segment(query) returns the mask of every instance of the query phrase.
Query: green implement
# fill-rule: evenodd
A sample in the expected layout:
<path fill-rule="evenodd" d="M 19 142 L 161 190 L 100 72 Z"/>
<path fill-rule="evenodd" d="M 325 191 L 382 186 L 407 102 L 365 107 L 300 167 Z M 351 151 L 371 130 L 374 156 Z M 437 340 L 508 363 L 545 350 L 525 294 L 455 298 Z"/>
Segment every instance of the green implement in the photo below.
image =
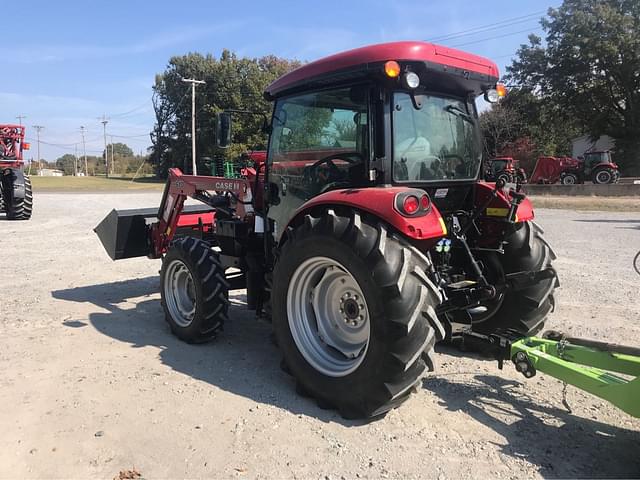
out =
<path fill-rule="evenodd" d="M 528 378 L 533 377 L 538 370 L 603 399 L 608 401 L 625 412 L 640 419 L 640 349 L 607 343 L 575 338 L 568 338 L 554 332 L 544 335 L 548 338 L 530 337 L 511 342 L 511 357 L 517 369 Z"/>

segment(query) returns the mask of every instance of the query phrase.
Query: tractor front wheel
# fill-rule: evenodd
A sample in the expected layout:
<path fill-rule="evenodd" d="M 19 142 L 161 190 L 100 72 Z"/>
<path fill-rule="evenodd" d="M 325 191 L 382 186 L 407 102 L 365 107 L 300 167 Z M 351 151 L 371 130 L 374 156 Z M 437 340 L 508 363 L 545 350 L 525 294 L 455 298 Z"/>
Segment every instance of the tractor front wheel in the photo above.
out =
<path fill-rule="evenodd" d="M 432 357 L 434 342 L 444 336 L 444 330 L 435 313 L 435 307 L 442 301 L 439 292 L 427 276 L 431 266 L 429 259 L 399 238 L 388 233 L 386 226 L 373 219 L 365 219 L 357 213 L 341 213 L 328 209 L 315 216 L 307 215 L 303 224 L 289 232 L 274 269 L 272 298 L 274 333 L 283 354 L 285 365 L 298 382 L 298 390 L 315 398 L 321 406 L 337 409 L 345 418 L 365 418 L 380 415 L 404 401 L 428 369 L 433 369 Z"/>
<path fill-rule="evenodd" d="M 228 313 L 228 284 L 225 278 L 224 271 L 217 254 L 206 242 L 192 237 L 183 237 L 173 241 L 163 261 L 160 275 L 161 285 L 161 299 L 166 319 L 173 333 L 179 338 L 189 343 L 201 343 L 213 339 L 222 327 Z"/>

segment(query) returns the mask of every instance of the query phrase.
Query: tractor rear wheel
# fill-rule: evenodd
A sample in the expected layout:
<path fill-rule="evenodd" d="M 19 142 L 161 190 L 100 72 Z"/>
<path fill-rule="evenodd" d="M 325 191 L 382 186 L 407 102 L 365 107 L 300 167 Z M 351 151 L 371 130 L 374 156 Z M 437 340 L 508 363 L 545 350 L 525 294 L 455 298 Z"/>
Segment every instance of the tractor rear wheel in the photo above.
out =
<path fill-rule="evenodd" d="M 213 339 L 221 328 L 228 315 L 228 284 L 225 278 L 224 271 L 217 254 L 205 241 L 191 237 L 183 237 L 173 241 L 163 260 L 160 276 L 161 282 L 161 297 L 166 319 L 173 333 L 180 339 L 189 343 L 201 343 Z"/>
<path fill-rule="evenodd" d="M 9 169 L 4 172 L 2 180 L 2 201 L 6 215 L 8 220 L 27 220 L 31 218 L 32 213 L 33 201 L 32 186 L 29 176 L 16 169 Z M 14 196 L 14 185 L 24 183 L 24 198 L 18 198 Z"/>
<path fill-rule="evenodd" d="M 499 330 L 513 330 L 524 336 L 533 335 L 543 329 L 547 314 L 554 308 L 553 292 L 558 284 L 556 278 L 542 280 L 537 284 L 526 289 L 504 293 L 487 305 L 488 311 L 473 317 L 473 330 L 482 333 L 489 334 Z M 533 222 L 524 222 L 521 227 L 508 237 L 504 250 L 504 255 L 490 254 L 495 256 L 482 260 L 489 273 L 490 280 L 495 281 L 506 274 L 521 271 L 539 271 L 548 267 L 556 257 L 553 251 L 543 237 L 543 229 Z"/>
<path fill-rule="evenodd" d="M 614 183 L 615 173 L 612 169 L 608 168 L 603 168 L 596 171 L 593 176 L 593 184 L 605 184 Z"/>
<path fill-rule="evenodd" d="M 274 332 L 287 370 L 296 378 L 299 390 L 315 398 L 320 406 L 337 409 L 344 418 L 365 418 L 380 415 L 402 403 L 427 371 L 433 369 L 432 355 L 434 343 L 446 334 L 434 310 L 441 301 L 440 293 L 426 275 L 431 266 L 430 259 L 390 232 L 379 221 L 362 217 L 356 212 L 340 212 L 328 209 L 315 216 L 307 215 L 303 224 L 289 232 L 274 269 L 272 299 Z"/>

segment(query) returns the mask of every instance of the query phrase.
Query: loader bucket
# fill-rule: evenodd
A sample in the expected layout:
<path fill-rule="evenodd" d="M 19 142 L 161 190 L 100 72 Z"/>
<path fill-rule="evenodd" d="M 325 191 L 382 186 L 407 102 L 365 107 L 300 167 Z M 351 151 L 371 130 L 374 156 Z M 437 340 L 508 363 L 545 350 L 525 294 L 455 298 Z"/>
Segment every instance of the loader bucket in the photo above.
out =
<path fill-rule="evenodd" d="M 137 257 L 146 256 L 151 252 L 149 236 L 149 224 L 157 221 L 157 208 L 144 209 L 112 210 L 94 229 L 109 256 L 114 260 Z"/>

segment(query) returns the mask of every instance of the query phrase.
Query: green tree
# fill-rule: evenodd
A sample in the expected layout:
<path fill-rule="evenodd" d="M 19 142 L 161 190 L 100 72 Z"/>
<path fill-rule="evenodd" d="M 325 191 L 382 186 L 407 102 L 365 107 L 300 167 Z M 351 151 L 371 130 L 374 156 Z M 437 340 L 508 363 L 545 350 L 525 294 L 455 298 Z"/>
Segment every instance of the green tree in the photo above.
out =
<path fill-rule="evenodd" d="M 258 115 L 237 114 L 233 116 L 233 146 L 225 154 L 232 158 L 249 149 L 266 148 L 266 136 L 260 131 L 265 118 L 270 116 L 272 105 L 263 98 L 263 89 L 279 76 L 300 65 L 300 63 L 271 56 L 259 58 L 240 58 L 228 50 L 224 50 L 219 58 L 195 53 L 172 57 L 165 71 L 156 76 L 153 101 L 156 117 L 156 122 L 152 135 L 153 144 L 151 158 L 159 174 L 165 176 L 169 167 L 178 166 L 188 173 L 191 169 L 191 117 L 190 86 L 182 82 L 182 78 L 195 78 L 204 80 L 207 84 L 196 87 L 196 100 L 197 150 L 199 170 L 205 167 L 200 164 L 200 158 L 220 156 L 224 153 L 215 147 L 215 113 L 230 109 L 253 111 Z"/>
<path fill-rule="evenodd" d="M 55 164 L 55 168 L 63 171 L 65 175 L 74 175 L 75 173 L 76 157 L 71 154 L 66 154 L 56 159 Z M 80 167 L 79 163 L 77 167 Z"/>
<path fill-rule="evenodd" d="M 541 21 L 546 34 L 545 44 L 539 37 L 530 36 L 529 45 L 522 45 L 518 52 L 518 57 L 508 69 L 507 79 L 537 98 L 546 100 L 555 107 L 561 118 L 573 118 L 580 128 L 594 139 L 607 134 L 615 140 L 617 160 L 626 175 L 640 173 L 640 81 L 640 3 L 636 0 L 565 0 L 558 9 L 550 9 L 547 17 Z"/>

